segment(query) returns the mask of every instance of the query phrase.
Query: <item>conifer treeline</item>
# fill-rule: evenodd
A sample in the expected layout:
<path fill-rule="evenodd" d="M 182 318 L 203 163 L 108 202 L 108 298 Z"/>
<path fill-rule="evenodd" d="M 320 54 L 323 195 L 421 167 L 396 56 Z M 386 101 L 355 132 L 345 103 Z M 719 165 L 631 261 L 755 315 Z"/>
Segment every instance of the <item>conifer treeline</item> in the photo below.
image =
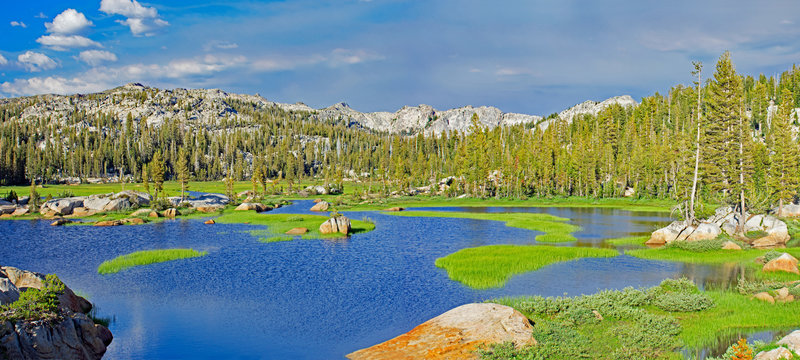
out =
<path fill-rule="evenodd" d="M 640 105 L 628 109 L 614 104 L 596 115 L 581 115 L 569 122 L 556 120 L 546 127 L 517 126 L 482 129 L 475 120 L 469 132 L 428 136 L 404 136 L 370 132 L 348 127 L 343 121 L 325 122 L 310 119 L 310 114 L 287 112 L 276 107 L 265 109 L 242 101 L 227 101 L 240 116 L 223 118 L 209 126 L 175 118 L 156 127 L 130 115 L 106 114 L 92 116 L 76 109 L 64 123 L 45 118 L 18 121 L 22 110 L 43 98 L 23 98 L 0 105 L 0 184 L 16 184 L 67 177 L 96 177 L 123 172 L 141 182 L 144 168 L 158 151 L 164 160 L 166 178 L 179 179 L 180 168 L 188 171 L 192 180 L 220 180 L 229 175 L 237 180 L 260 178 L 295 180 L 314 177 L 330 182 L 367 173 L 377 189 L 434 185 L 449 175 L 457 178 L 448 193 L 509 197 L 568 195 L 599 197 L 621 196 L 628 187 L 636 190 L 636 196 L 690 200 L 693 184 L 699 199 L 737 203 L 743 200 L 756 207 L 792 200 L 800 186 L 797 142 L 792 133 L 798 121 L 791 117 L 794 104 L 800 103 L 800 69 L 794 67 L 777 78 L 742 76 L 736 73 L 727 53 L 721 57 L 712 75 L 699 86 L 676 85 L 666 95 L 658 94 L 643 98 Z M 143 102 L 153 95 L 146 90 L 131 95 Z M 700 161 L 697 184 L 693 182 L 696 159 Z M 777 113 L 769 114 L 770 101 L 777 105 Z"/>

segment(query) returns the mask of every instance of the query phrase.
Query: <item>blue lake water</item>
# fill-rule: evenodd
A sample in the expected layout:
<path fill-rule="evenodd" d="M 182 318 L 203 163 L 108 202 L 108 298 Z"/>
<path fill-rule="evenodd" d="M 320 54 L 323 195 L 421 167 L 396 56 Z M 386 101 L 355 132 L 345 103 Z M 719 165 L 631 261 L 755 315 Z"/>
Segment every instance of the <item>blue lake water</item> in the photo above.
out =
<path fill-rule="evenodd" d="M 590 294 L 599 290 L 657 285 L 664 278 L 686 276 L 701 284 L 717 281 L 732 270 L 716 267 L 644 260 L 622 255 L 614 258 L 584 259 L 556 264 L 514 277 L 501 289 L 473 290 L 449 279 L 445 271 L 435 267 L 434 260 L 463 248 L 493 244 L 534 244 L 537 232 L 507 227 L 500 222 L 460 219 L 399 217 L 372 212 L 345 212 L 351 219 L 372 218 L 377 229 L 342 240 L 301 240 L 263 244 L 245 231 L 264 227 L 240 224 L 204 225 L 202 219 L 165 221 L 157 224 L 105 228 L 85 227 L 51 227 L 47 221 L 0 221 L 0 264 L 45 273 L 56 273 L 71 288 L 90 299 L 98 309 L 98 315 L 114 319 L 109 327 L 115 336 L 105 358 L 113 359 L 227 358 L 310 359 L 338 359 L 352 351 L 390 339 L 457 305 L 511 295 L 537 295 L 550 296 Z M 603 239 L 646 233 L 671 221 L 666 215 L 607 209 L 553 208 L 435 208 L 442 211 L 526 211 L 547 213 L 571 219 L 583 229 L 575 234 L 578 246 L 604 246 Z M 143 266 L 110 275 L 98 275 L 96 269 L 101 262 L 136 250 L 187 247 L 210 252 L 204 257 Z M 309 213 L 311 201 L 300 201 L 271 213 Z"/>

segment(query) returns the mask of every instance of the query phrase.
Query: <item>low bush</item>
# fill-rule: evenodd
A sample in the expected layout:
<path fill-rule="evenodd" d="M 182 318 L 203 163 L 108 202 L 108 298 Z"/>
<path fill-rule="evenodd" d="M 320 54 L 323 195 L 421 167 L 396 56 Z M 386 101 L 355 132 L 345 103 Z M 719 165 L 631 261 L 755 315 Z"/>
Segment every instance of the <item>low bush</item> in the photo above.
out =
<path fill-rule="evenodd" d="M 11 321 L 24 320 L 28 321 L 43 320 L 54 320 L 58 318 L 59 314 L 59 301 L 58 296 L 64 293 L 65 286 L 57 276 L 53 274 L 48 274 L 44 280 L 42 289 L 29 288 L 21 293 L 18 300 L 12 303 L 0 307 L 0 322 L 9 320 Z"/>

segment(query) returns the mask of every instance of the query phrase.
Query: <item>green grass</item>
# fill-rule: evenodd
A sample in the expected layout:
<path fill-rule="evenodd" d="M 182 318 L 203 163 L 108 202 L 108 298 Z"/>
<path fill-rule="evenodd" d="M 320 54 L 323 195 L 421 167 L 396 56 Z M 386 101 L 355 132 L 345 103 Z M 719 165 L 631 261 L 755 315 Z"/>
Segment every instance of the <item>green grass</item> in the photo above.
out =
<path fill-rule="evenodd" d="M 633 245 L 644 246 L 644 244 L 649 238 L 649 236 L 632 236 L 630 237 L 625 237 L 621 238 L 609 239 L 605 240 L 606 243 L 615 246 L 631 246 Z"/>
<path fill-rule="evenodd" d="M 656 248 L 652 249 L 637 249 L 624 251 L 627 254 L 636 257 L 653 260 L 659 260 L 689 263 L 715 264 L 734 263 L 753 263 L 755 259 L 770 251 L 762 249 L 736 250 L 717 250 L 697 252 L 674 248 Z M 795 257 L 800 257 L 800 248 L 787 248 L 785 249 L 777 249 L 776 251 L 789 253 Z"/>
<path fill-rule="evenodd" d="M 585 248 L 553 246 L 541 246 L 491 245 L 472 248 L 466 248 L 436 260 L 435 265 L 446 270 L 450 278 L 472 288 L 481 289 L 494 288 L 503 286 L 513 275 L 536 270 L 550 264 L 585 257 L 613 257 L 618 255 L 618 251 L 611 249 Z"/>
<path fill-rule="evenodd" d="M 728 335 L 732 335 L 744 330 L 750 331 L 784 329 L 800 326 L 800 302 L 772 304 L 732 292 L 711 291 L 705 293 L 710 296 L 715 303 L 715 307 L 701 312 L 673 314 L 679 321 L 683 329 L 680 336 L 685 346 L 692 348 L 717 345 L 718 338 Z"/>
<path fill-rule="evenodd" d="M 462 218 L 469 219 L 499 221 L 504 222 L 506 226 L 538 231 L 545 232 L 543 234 L 536 236 L 536 240 L 542 242 L 567 242 L 577 240 L 570 234 L 580 229 L 579 227 L 568 223 L 569 219 L 562 218 L 547 214 L 527 213 L 480 213 L 458 212 L 430 211 L 405 211 L 401 212 L 386 212 L 387 215 L 414 217 Z"/>
<path fill-rule="evenodd" d="M 104 261 L 97 269 L 99 274 L 112 274 L 135 266 L 139 266 L 169 261 L 173 260 L 191 258 L 203 256 L 208 253 L 204 251 L 200 252 L 192 249 L 159 249 L 157 250 L 150 250 L 140 251 L 120 256 L 111 260 Z"/>
<path fill-rule="evenodd" d="M 318 227 L 330 217 L 325 216 L 315 215 L 280 214 L 258 213 L 251 211 L 226 211 L 220 216 L 214 219 L 218 224 L 235 223 L 248 223 L 252 225 L 260 225 L 267 226 L 267 230 L 254 230 L 249 232 L 253 235 L 263 237 L 263 242 L 269 242 L 282 241 L 286 238 L 293 239 L 293 237 L 284 234 L 289 230 L 299 227 L 309 228 L 309 232 L 301 236 L 304 239 L 345 237 L 346 235 L 338 233 L 332 234 L 321 234 Z M 351 234 L 355 234 L 362 233 L 374 230 L 375 225 L 371 223 L 358 220 L 351 219 Z"/>
<path fill-rule="evenodd" d="M 622 198 L 605 198 L 601 199 L 585 197 L 563 197 L 518 199 L 496 198 L 483 199 L 479 198 L 451 198 L 439 196 L 417 196 L 395 199 L 389 199 L 383 198 L 367 204 L 361 204 L 342 207 L 342 209 L 357 211 L 379 210 L 391 207 L 480 207 L 488 206 L 505 207 L 564 207 L 587 208 L 612 208 L 632 211 L 655 212 L 670 212 L 675 203 L 670 200 Z"/>

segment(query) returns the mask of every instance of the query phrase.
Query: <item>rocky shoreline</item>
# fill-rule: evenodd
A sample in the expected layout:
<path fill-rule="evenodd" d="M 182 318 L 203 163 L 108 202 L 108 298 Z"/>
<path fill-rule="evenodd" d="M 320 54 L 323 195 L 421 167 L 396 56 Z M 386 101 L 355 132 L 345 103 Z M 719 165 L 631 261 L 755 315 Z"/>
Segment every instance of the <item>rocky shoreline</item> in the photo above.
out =
<path fill-rule="evenodd" d="M 48 280 L 43 274 L 22 270 L 13 267 L 1 266 L 0 271 L 0 356 L 11 360 L 24 359 L 71 359 L 92 360 L 102 358 L 113 339 L 112 333 L 104 326 L 96 323 L 87 315 L 92 308 L 91 303 L 76 294 L 66 286 L 59 292 L 57 310 L 39 318 L 19 318 L 18 310 L 11 305 L 19 300 L 26 291 L 44 291 Z"/>

